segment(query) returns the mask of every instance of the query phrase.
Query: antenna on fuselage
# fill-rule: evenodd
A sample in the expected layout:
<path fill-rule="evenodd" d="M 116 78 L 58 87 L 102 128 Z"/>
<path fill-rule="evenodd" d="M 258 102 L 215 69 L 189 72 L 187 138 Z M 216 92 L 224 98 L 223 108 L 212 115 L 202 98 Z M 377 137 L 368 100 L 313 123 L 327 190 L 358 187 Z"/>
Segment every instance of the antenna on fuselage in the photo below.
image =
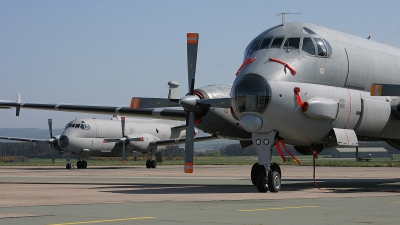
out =
<path fill-rule="evenodd" d="M 285 25 L 286 23 L 286 14 L 303 14 L 301 13 L 297 13 L 285 12 L 281 12 L 283 13 L 278 13 L 277 16 L 283 15 L 282 16 L 282 25 Z"/>

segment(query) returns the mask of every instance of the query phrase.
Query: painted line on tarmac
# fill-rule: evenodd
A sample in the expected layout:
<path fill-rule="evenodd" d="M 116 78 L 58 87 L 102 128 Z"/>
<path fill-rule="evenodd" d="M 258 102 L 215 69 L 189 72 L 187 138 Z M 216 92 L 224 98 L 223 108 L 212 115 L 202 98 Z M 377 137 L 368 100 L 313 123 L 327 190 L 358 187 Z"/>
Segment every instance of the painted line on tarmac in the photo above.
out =
<path fill-rule="evenodd" d="M 69 225 L 86 224 L 99 223 L 110 222 L 127 221 L 134 220 L 138 220 L 153 219 L 157 217 L 135 217 L 133 218 L 119 218 L 115 219 L 101 220 L 83 221 L 79 222 L 68 222 L 66 223 L 50 224 L 47 225 Z"/>
<path fill-rule="evenodd" d="M 395 203 L 400 204 L 400 201 L 395 201 L 397 202 L 388 202 L 391 203 Z"/>
<path fill-rule="evenodd" d="M 267 208 L 253 209 L 237 210 L 237 212 L 254 212 L 261 211 L 278 210 L 295 209 L 312 208 L 317 208 L 321 206 L 293 206 L 291 207 L 284 207 L 276 208 L 278 207 Z"/>

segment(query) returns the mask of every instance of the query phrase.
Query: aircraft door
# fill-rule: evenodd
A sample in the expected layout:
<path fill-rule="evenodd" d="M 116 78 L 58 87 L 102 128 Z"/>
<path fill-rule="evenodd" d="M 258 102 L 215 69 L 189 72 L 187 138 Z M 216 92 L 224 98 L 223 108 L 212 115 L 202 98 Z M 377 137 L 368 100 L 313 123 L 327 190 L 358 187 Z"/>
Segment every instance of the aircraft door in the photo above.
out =
<path fill-rule="evenodd" d="M 364 53 L 362 49 L 357 49 L 345 48 L 346 54 L 347 54 L 348 66 L 347 77 L 346 81 L 345 86 L 354 87 L 360 89 L 365 89 L 369 76 L 369 60 L 368 56 Z"/>

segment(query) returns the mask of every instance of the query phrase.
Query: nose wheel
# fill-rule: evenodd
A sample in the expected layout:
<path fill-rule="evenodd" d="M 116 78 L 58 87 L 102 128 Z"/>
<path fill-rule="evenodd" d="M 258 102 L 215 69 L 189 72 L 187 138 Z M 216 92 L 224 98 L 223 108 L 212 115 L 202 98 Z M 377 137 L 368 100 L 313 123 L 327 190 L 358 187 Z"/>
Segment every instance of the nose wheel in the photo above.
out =
<path fill-rule="evenodd" d="M 267 173 L 265 167 L 261 165 L 258 165 L 258 163 L 255 163 L 252 168 L 251 173 L 251 180 L 254 186 L 255 184 L 256 186 L 258 191 L 266 193 L 269 189 L 270 192 L 278 192 L 281 188 L 281 173 L 280 166 L 276 163 L 271 163 L 270 170 L 268 173 L 268 176 L 266 176 Z"/>

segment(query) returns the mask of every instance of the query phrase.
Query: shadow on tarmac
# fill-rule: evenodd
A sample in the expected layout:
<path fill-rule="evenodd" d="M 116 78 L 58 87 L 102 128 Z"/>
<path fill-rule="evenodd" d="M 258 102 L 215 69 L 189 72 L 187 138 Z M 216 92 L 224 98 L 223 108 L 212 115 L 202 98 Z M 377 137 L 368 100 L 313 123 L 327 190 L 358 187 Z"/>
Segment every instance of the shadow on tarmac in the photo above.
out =
<path fill-rule="evenodd" d="M 113 189 L 103 191 L 108 192 L 122 194 L 189 194 L 194 193 L 198 194 L 239 193 L 252 193 L 257 192 L 255 186 L 252 186 L 249 179 L 249 185 L 211 185 L 199 184 L 155 184 L 143 183 L 120 185 L 108 185 L 104 187 L 93 187 L 96 189 Z M 396 179 L 321 179 L 316 181 L 322 191 L 327 191 L 339 193 L 347 193 L 380 192 L 396 192 L 400 193 L 400 178 Z M 286 179 L 282 181 L 282 187 L 281 191 L 298 191 L 308 189 L 317 188 L 312 180 L 304 179 Z"/>

